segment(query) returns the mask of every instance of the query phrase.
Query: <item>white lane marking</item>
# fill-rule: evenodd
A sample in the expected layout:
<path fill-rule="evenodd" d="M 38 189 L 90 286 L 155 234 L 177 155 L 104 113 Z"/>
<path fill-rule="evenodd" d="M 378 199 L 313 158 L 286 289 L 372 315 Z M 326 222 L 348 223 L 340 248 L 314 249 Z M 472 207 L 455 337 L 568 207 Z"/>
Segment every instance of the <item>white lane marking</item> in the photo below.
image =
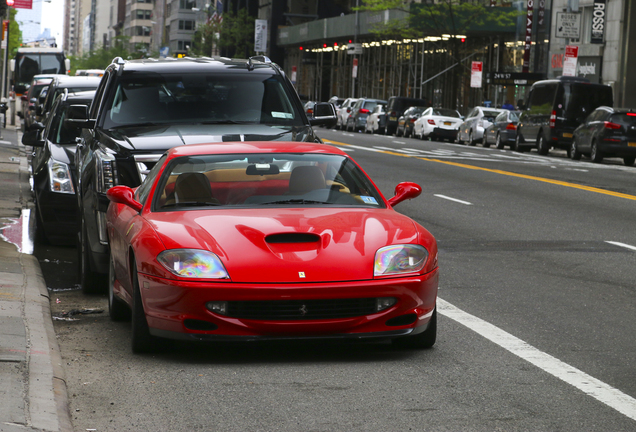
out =
<path fill-rule="evenodd" d="M 374 148 L 382 150 L 387 151 L 402 153 L 408 154 L 411 155 L 413 154 L 413 151 L 409 151 L 404 149 L 397 149 L 388 147 L 378 146 L 374 146 Z"/>
<path fill-rule="evenodd" d="M 548 354 L 541 351 L 527 343 L 489 323 L 458 308 L 438 297 L 437 304 L 438 311 L 443 315 L 465 326 L 519 357 L 531 363 L 544 371 L 582 391 L 587 395 L 592 397 L 630 418 L 636 421 L 636 399 L 566 363 Z"/>
<path fill-rule="evenodd" d="M 345 152 L 353 152 L 356 150 L 346 147 L 333 146 Z"/>
<path fill-rule="evenodd" d="M 343 133 L 343 135 L 352 137 L 356 135 L 348 133 Z"/>
<path fill-rule="evenodd" d="M 607 243 L 621 247 L 636 251 L 636 246 L 634 246 L 623 243 L 611 241 L 606 241 Z"/>
<path fill-rule="evenodd" d="M 371 151 L 374 152 L 383 153 L 386 151 L 373 148 L 359 146 L 353 145 L 347 145 L 348 148 Z M 335 147 L 336 143 L 335 145 L 332 141 L 327 140 L 323 140 L 324 143 L 334 145 Z"/>
<path fill-rule="evenodd" d="M 443 195 L 438 194 L 434 194 L 434 196 L 448 200 L 460 203 L 466 205 L 472 205 L 472 203 L 454 198 Z"/>
<path fill-rule="evenodd" d="M 405 142 L 399 141 L 393 141 L 393 143 L 400 144 L 406 144 Z"/>

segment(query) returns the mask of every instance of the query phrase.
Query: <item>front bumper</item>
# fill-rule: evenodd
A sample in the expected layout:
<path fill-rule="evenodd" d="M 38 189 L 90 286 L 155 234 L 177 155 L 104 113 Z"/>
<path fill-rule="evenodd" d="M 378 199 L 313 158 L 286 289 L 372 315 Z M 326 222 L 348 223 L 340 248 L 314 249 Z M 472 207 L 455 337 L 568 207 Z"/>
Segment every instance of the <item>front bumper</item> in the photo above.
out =
<path fill-rule="evenodd" d="M 383 338 L 403 336 L 424 331 L 428 325 L 436 304 L 438 284 L 438 268 L 428 274 L 402 278 L 334 283 L 286 284 L 243 284 L 228 282 L 187 282 L 167 280 L 143 274 L 138 275 L 144 307 L 151 334 L 165 338 L 195 340 L 255 340 L 278 339 L 344 339 Z M 245 302 L 262 302 L 264 307 L 268 307 L 268 301 L 291 301 L 310 302 L 320 300 L 373 298 L 392 297 L 397 299 L 397 303 L 385 310 L 355 316 L 312 319 L 302 318 L 300 308 L 298 318 L 286 316 L 280 319 L 252 319 L 226 316 L 211 312 L 205 306 L 210 301 Z"/>

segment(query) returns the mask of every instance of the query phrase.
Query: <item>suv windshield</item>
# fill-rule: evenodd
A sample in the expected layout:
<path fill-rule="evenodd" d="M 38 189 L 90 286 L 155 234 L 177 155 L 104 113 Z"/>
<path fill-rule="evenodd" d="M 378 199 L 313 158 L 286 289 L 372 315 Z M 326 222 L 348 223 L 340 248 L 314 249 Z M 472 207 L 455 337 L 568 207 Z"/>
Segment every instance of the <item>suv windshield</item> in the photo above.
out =
<path fill-rule="evenodd" d="M 273 206 L 296 207 L 323 205 L 335 207 L 361 206 L 365 207 L 384 208 L 384 202 L 372 183 L 350 159 L 340 155 L 263 153 L 265 154 L 208 155 L 176 158 L 163 173 L 154 200 L 156 210 L 173 211 L 193 207 L 213 207 L 222 206 L 252 207 Z"/>
<path fill-rule="evenodd" d="M 303 126 L 302 119 L 293 103 L 289 100 L 283 81 L 279 76 L 252 73 L 248 74 L 221 74 L 190 73 L 164 74 L 140 74 L 136 73 L 122 78 L 111 101 L 107 102 L 103 128 L 107 129 L 134 125 L 187 123 L 191 124 L 256 123 L 286 126 Z"/>

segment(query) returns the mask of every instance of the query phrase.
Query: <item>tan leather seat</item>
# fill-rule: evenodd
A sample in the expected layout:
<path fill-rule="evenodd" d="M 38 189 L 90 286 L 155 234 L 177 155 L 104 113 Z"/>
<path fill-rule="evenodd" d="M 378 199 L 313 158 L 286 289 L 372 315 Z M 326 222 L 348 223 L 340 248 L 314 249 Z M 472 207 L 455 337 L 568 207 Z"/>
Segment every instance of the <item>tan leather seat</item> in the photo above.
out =
<path fill-rule="evenodd" d="M 215 198 L 213 197 L 210 183 L 205 174 L 198 172 L 188 172 L 179 175 L 175 183 L 175 202 L 197 202 L 218 204 L 220 202 Z"/>

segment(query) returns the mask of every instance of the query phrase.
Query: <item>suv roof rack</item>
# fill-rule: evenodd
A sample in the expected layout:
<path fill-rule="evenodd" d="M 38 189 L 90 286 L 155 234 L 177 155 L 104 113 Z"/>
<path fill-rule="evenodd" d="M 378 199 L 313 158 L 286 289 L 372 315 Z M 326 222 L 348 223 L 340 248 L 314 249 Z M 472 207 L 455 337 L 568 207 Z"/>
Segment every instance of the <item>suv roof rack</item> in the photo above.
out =
<path fill-rule="evenodd" d="M 126 62 L 122 57 L 118 56 L 119 57 L 115 57 L 112 61 L 112 63 L 119 64 L 117 65 L 122 65 L 126 63 Z"/>

